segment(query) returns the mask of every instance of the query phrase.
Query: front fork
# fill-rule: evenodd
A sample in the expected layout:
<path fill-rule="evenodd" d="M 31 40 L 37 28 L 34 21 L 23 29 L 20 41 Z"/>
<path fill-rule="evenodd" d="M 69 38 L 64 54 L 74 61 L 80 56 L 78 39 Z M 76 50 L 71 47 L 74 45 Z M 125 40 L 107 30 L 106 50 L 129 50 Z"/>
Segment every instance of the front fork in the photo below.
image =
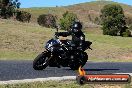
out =
<path fill-rule="evenodd" d="M 56 63 L 55 67 L 57 67 L 60 68 L 60 65 L 59 62 L 58 63 L 57 56 L 54 55 L 52 52 L 50 57 L 48 58 L 48 62 L 50 62 L 50 60 L 51 60 L 51 64 L 55 64 Z M 58 58 L 60 58 L 59 56 Z M 55 63 L 52 62 L 55 62 Z M 52 59 L 52 60 L 51 59 Z M 49 63 L 48 63 L 49 64 Z M 50 65 L 49 65 L 50 66 Z M 51 66 L 52 67 L 52 66 Z"/>
<path fill-rule="evenodd" d="M 45 63 L 43 63 L 43 67 L 46 63 L 48 66 L 51 59 L 53 56 L 52 52 L 50 56 L 50 57 L 45 60 Z"/>

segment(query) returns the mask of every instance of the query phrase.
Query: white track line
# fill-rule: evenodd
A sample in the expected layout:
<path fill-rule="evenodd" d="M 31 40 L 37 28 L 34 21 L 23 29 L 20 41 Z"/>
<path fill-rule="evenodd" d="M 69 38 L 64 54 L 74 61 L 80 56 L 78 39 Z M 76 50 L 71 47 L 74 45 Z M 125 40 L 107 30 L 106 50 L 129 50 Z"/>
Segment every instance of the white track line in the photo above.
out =
<path fill-rule="evenodd" d="M 51 81 L 61 81 L 72 80 L 76 80 L 76 76 L 63 76 L 61 77 L 55 77 L 41 78 L 30 79 L 16 80 L 2 81 L 0 81 L 0 85 L 7 84 L 13 84 L 26 83 L 36 82 L 40 81 L 38 82 Z M 132 73 L 113 73 L 116 74 L 130 74 L 132 77 Z"/>
<path fill-rule="evenodd" d="M 68 80 L 75 80 L 76 78 L 76 76 L 65 76 L 61 77 L 55 77 L 41 78 L 30 79 L 16 80 L 2 81 L 0 81 L 0 85 L 3 84 L 13 84 L 26 83 L 36 82 L 40 81 L 38 82 L 51 81 L 60 81 L 65 80 L 63 81 Z"/>

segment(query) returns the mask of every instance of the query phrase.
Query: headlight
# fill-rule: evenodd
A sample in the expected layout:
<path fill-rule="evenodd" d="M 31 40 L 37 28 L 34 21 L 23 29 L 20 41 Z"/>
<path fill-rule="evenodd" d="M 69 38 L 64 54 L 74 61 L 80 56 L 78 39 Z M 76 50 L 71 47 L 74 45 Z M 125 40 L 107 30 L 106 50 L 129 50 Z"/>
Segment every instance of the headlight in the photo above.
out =
<path fill-rule="evenodd" d="M 59 39 L 55 40 L 60 44 L 62 44 L 62 43 Z"/>

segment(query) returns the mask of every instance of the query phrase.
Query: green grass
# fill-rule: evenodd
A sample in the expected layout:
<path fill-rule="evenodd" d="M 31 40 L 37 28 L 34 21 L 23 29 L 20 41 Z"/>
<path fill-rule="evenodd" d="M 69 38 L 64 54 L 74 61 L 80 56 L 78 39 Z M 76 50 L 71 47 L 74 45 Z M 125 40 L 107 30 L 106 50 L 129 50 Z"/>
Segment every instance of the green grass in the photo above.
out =
<path fill-rule="evenodd" d="M 0 60 L 30 60 L 34 59 L 37 55 L 37 53 L 31 52 L 21 52 L 7 51 L 1 51 L 0 54 Z"/>
<path fill-rule="evenodd" d="M 0 42 L 0 60 L 33 60 L 37 55 L 43 51 L 44 51 L 44 45 L 46 42 L 47 41 L 52 38 L 55 31 L 54 29 L 44 28 L 34 23 L 35 24 L 31 23 L 28 24 L 10 20 L 4 20 L 0 19 Z M 98 61 L 117 62 L 127 62 L 132 61 L 132 39 L 131 37 L 127 37 L 113 36 L 102 35 L 102 31 L 98 28 L 94 29 L 95 28 L 90 29 L 85 29 L 84 31 L 86 36 L 86 40 L 92 41 L 93 43 L 91 47 L 94 49 L 85 51 L 88 53 L 90 62 L 91 61 Z"/>
<path fill-rule="evenodd" d="M 0 88 L 131 88 L 132 86 L 132 84 L 90 84 L 80 85 L 75 82 L 77 81 L 49 81 L 45 82 L 37 82 L 31 83 L 19 84 L 5 85 L 1 85 Z"/>
<path fill-rule="evenodd" d="M 52 37 L 52 33 L 53 34 L 55 30 L 41 27 L 36 24 L 30 24 L 22 23 L 10 20 L 1 20 L 0 25 L 0 36 L 1 34 L 0 39 L 0 58 L 3 59 L 31 59 L 35 58 L 36 55 L 44 50 L 44 44 L 42 44 Z"/>
<path fill-rule="evenodd" d="M 92 48 L 94 49 L 91 51 L 89 51 L 89 54 L 91 58 L 90 59 L 90 60 L 94 60 L 92 59 L 99 61 L 121 61 L 119 62 L 125 61 L 127 62 L 132 61 L 132 38 L 116 36 L 101 35 L 91 34 L 87 34 L 85 35 L 89 37 L 87 38 L 93 42 Z"/>

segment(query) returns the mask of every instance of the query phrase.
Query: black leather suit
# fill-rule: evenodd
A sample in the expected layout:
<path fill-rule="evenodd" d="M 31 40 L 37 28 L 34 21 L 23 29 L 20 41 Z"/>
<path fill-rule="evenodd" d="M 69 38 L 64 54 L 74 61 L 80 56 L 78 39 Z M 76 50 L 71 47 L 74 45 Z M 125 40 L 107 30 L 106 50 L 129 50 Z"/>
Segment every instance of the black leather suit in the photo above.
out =
<path fill-rule="evenodd" d="M 76 47 L 80 47 L 81 48 L 85 40 L 85 36 L 81 30 L 80 30 L 77 32 L 73 32 L 72 28 L 70 31 L 66 32 L 57 32 L 56 34 L 57 36 L 61 36 L 66 37 L 71 35 L 72 37 L 72 41 L 71 39 L 72 45 L 73 43 Z"/>

